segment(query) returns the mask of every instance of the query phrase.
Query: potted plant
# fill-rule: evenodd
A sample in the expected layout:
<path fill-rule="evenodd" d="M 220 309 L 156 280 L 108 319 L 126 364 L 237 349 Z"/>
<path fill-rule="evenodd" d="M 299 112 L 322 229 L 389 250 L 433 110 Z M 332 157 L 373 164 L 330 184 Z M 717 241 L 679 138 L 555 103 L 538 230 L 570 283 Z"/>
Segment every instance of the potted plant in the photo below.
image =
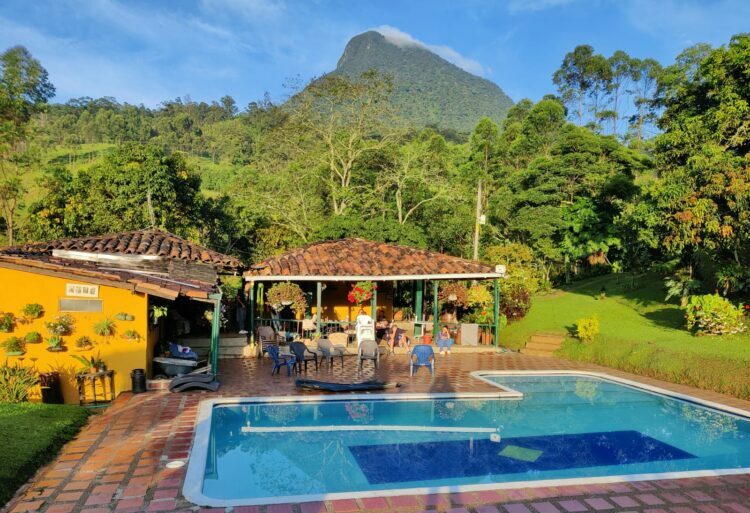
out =
<path fill-rule="evenodd" d="M 6 356 L 20 356 L 25 353 L 25 349 L 23 340 L 18 337 L 9 337 L 3 344 L 4 350 Z"/>
<path fill-rule="evenodd" d="M 96 355 L 92 355 L 88 358 L 83 356 L 77 355 L 70 355 L 75 359 L 82 365 L 80 374 L 89 373 L 97 373 L 106 370 L 106 365 L 98 352 Z"/>
<path fill-rule="evenodd" d="M 12 332 L 15 325 L 15 321 L 16 321 L 15 317 L 12 313 L 8 312 L 0 312 L 0 333 L 8 333 Z"/>
<path fill-rule="evenodd" d="M 31 303 L 24 306 L 22 310 L 22 315 L 25 322 L 29 323 L 34 320 L 39 318 L 44 314 L 44 309 L 42 305 L 37 303 Z"/>
<path fill-rule="evenodd" d="M 305 295 L 299 285 L 289 282 L 281 282 L 275 284 L 269 288 L 266 294 L 266 298 L 268 302 L 274 310 L 279 311 L 286 306 L 290 307 L 296 314 L 304 313 L 307 306 L 307 300 Z"/>
<path fill-rule="evenodd" d="M 95 334 L 100 336 L 107 337 L 114 335 L 116 327 L 115 323 L 112 319 L 106 318 L 96 323 L 93 327 L 93 330 Z"/>
<path fill-rule="evenodd" d="M 42 339 L 42 338 L 41 334 L 35 331 L 34 331 L 27 333 L 24 337 L 24 342 L 27 344 L 36 344 L 41 343 Z"/>
<path fill-rule="evenodd" d="M 140 340 L 141 337 L 139 333 L 135 330 L 127 330 L 123 333 L 122 337 L 127 340 L 132 342 L 136 342 Z"/>
<path fill-rule="evenodd" d="M 93 346 L 93 342 L 89 337 L 84 335 L 78 338 L 75 343 L 75 347 L 77 351 L 85 351 L 91 349 Z"/>
<path fill-rule="evenodd" d="M 71 334 L 73 330 L 74 320 L 71 315 L 65 314 L 56 316 L 53 321 L 44 324 L 51 335 L 65 336 Z"/>
<path fill-rule="evenodd" d="M 65 348 L 63 340 L 61 336 L 55 334 L 48 337 L 47 342 L 48 345 L 47 350 L 51 352 L 60 352 L 65 351 Z"/>
<path fill-rule="evenodd" d="M 150 309 L 150 316 L 153 324 L 156 325 L 158 324 L 160 318 L 167 316 L 168 312 L 168 306 L 164 305 L 152 305 Z"/>
<path fill-rule="evenodd" d="M 371 300 L 372 300 L 375 290 L 377 290 L 377 285 L 369 281 L 365 281 L 361 282 L 357 282 L 353 284 L 351 289 L 347 296 L 347 300 L 351 303 L 361 305 Z"/>
<path fill-rule="evenodd" d="M 135 317 L 132 315 L 128 313 L 124 312 L 121 312 L 115 315 L 115 319 L 122 321 L 134 321 Z"/>

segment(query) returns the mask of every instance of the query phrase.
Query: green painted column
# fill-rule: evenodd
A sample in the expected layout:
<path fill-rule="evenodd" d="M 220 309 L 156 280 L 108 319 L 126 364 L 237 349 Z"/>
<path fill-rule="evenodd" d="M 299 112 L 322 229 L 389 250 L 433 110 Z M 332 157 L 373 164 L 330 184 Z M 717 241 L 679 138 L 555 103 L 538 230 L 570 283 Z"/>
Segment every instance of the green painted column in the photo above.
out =
<path fill-rule="evenodd" d="M 322 320 L 322 282 L 318 281 L 316 284 L 316 329 L 317 333 L 321 334 Z"/>
<path fill-rule="evenodd" d="M 250 334 L 250 340 L 253 344 L 255 340 L 255 307 L 256 303 L 255 290 L 255 282 L 251 281 L 249 284 L 248 295 L 247 299 L 248 317 L 247 321 L 248 323 L 248 330 Z"/>
<path fill-rule="evenodd" d="M 438 331 L 439 311 L 438 288 L 439 284 L 437 280 L 433 280 L 433 340 L 433 344 L 437 337 Z"/>
<path fill-rule="evenodd" d="M 416 280 L 415 293 L 415 302 L 414 306 L 415 316 L 415 320 L 420 323 L 423 319 L 423 304 L 424 280 Z M 415 330 L 415 336 L 419 335 L 419 336 L 423 335 L 423 326 L 418 324 L 419 328 L 419 333 L 416 333 L 416 327 Z"/>
<path fill-rule="evenodd" d="M 211 350 L 210 354 L 211 372 L 214 374 L 218 374 L 218 356 L 220 332 L 221 312 L 221 305 L 222 295 L 220 291 L 219 293 L 209 295 L 209 297 L 214 303 L 214 307 L 212 319 L 211 340 Z"/>
<path fill-rule="evenodd" d="M 377 321 L 377 282 L 375 282 L 374 285 L 373 289 L 373 293 L 371 303 L 371 316 L 373 320 L 373 321 Z"/>
<path fill-rule="evenodd" d="M 494 280 L 494 299 L 493 312 L 495 329 L 494 336 L 494 343 L 495 347 L 499 347 L 499 341 L 500 337 L 499 333 L 500 315 L 499 311 L 500 295 L 499 281 L 496 277 Z"/>

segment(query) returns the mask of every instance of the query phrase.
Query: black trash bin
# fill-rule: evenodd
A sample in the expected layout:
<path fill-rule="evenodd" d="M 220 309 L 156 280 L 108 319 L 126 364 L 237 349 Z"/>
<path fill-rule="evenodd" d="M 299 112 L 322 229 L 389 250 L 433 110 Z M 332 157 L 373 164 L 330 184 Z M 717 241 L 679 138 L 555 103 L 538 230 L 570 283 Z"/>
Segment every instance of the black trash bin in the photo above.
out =
<path fill-rule="evenodd" d="M 131 385 L 132 393 L 136 394 L 139 393 L 143 393 L 147 391 L 145 369 L 135 369 L 131 371 Z"/>
<path fill-rule="evenodd" d="M 64 402 L 61 386 L 60 375 L 58 372 L 39 373 L 39 381 L 41 392 L 42 402 L 49 404 L 63 404 Z"/>

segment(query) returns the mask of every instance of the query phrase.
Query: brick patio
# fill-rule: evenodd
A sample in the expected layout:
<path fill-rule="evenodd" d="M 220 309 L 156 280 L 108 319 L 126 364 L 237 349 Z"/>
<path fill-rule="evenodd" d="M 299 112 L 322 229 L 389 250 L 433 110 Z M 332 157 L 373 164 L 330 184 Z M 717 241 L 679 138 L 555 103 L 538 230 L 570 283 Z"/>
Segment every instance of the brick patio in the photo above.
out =
<path fill-rule="evenodd" d="M 180 494 L 186 468 L 166 469 L 168 461 L 188 458 L 198 404 L 203 399 L 222 396 L 288 395 L 300 393 L 286 375 L 270 377 L 270 364 L 254 359 L 235 359 L 220 362 L 222 389 L 217 394 L 151 392 L 139 395 L 124 394 L 103 414 L 93 417 L 77 438 L 66 445 L 54 462 L 39 471 L 8 505 L 7 510 L 15 513 L 36 511 L 50 513 L 166 512 L 187 511 L 218 512 L 224 509 L 206 509 L 188 502 Z M 533 488 L 436 495 L 342 500 L 312 503 L 232 508 L 235 513 L 303 513 L 410 512 L 435 511 L 453 513 L 567 513 L 590 512 L 625 513 L 750 513 L 750 475 L 578 486 Z M 439 360 L 434 380 L 423 369 L 413 379 L 408 376 L 407 361 L 404 356 L 385 358 L 377 374 L 383 379 L 397 380 L 404 385 L 398 392 L 457 392 L 495 389 L 470 377 L 471 370 L 595 370 L 750 410 L 750 402 L 591 365 L 515 354 L 456 354 Z M 356 363 L 350 359 L 342 372 L 338 362 L 332 372 L 324 367 L 317 375 L 313 369 L 308 376 L 342 379 L 356 376 Z"/>

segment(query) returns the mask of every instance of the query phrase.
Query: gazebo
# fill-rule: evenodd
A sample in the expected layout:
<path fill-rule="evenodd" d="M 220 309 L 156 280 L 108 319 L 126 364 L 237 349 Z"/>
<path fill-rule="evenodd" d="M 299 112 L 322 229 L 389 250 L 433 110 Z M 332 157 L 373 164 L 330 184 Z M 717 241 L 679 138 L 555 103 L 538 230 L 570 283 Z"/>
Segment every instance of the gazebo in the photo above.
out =
<path fill-rule="evenodd" d="M 409 296 L 413 302 L 415 336 L 421 336 L 429 314 L 422 309 L 430 285 L 432 289 L 432 325 L 433 339 L 437 334 L 441 306 L 438 300 L 439 283 L 449 281 L 493 281 L 493 301 L 492 324 L 482 325 L 492 332 L 492 344 L 499 345 L 499 279 L 504 276 L 502 266 L 496 268 L 482 263 L 427 250 L 354 238 L 340 240 L 320 242 L 294 249 L 281 255 L 269 258 L 251 266 L 244 274 L 249 304 L 248 325 L 252 335 L 259 323 L 269 320 L 257 315 L 259 307 L 257 299 L 265 286 L 281 282 L 294 282 L 304 289 L 309 299 L 308 304 L 315 307 L 314 329 L 321 333 L 324 324 L 338 323 L 350 324 L 354 316 L 341 305 L 348 284 L 359 282 L 373 282 L 378 285 L 373 292 L 370 307 L 373 319 L 377 318 L 380 294 L 387 289 L 392 300 L 396 291 L 409 290 Z M 323 320 L 325 312 L 335 318 L 330 321 Z M 296 315 L 292 322 L 303 322 Z M 380 305 L 388 309 L 387 300 Z M 327 297 L 324 303 L 324 290 Z"/>

